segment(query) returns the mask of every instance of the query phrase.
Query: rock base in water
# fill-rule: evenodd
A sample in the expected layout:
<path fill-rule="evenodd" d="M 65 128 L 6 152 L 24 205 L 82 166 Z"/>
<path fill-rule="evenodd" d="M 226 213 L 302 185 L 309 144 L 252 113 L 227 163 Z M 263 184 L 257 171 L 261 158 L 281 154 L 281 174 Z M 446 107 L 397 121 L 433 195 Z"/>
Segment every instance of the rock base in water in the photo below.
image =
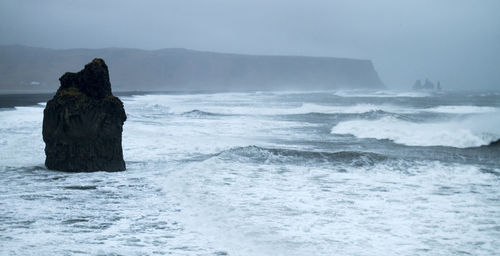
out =
<path fill-rule="evenodd" d="M 53 99 L 49 100 L 44 111 L 43 130 L 43 138 L 46 145 L 45 149 L 46 157 L 45 165 L 48 169 L 77 172 L 94 171 L 118 171 L 125 170 L 125 163 L 123 159 L 122 144 L 122 129 L 126 116 L 121 100 L 112 95 L 107 66 L 102 59 L 94 59 L 91 63 L 87 64 L 83 70 L 77 73 L 66 73 L 60 79 L 61 85 Z"/>

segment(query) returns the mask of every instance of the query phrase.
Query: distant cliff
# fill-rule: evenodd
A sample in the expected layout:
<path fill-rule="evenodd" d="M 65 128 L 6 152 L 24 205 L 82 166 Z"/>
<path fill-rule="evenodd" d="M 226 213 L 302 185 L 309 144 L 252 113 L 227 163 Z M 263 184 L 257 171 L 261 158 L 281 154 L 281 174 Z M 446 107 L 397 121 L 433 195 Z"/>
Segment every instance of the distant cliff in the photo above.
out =
<path fill-rule="evenodd" d="M 78 71 L 82 62 L 98 57 L 106 59 L 110 67 L 111 79 L 116 91 L 131 90 L 147 91 L 152 90 L 226 90 L 230 91 L 249 90 L 317 89 L 358 88 L 381 88 L 383 85 L 371 61 L 340 58 L 288 56 L 262 56 L 206 52 L 181 49 L 167 49 L 148 51 L 144 50 L 112 48 L 100 49 L 80 49 L 58 50 L 20 46 L 0 46 L 0 90 L 27 90 L 48 91 L 57 89 L 58 83 L 57 78 L 69 70 Z"/>

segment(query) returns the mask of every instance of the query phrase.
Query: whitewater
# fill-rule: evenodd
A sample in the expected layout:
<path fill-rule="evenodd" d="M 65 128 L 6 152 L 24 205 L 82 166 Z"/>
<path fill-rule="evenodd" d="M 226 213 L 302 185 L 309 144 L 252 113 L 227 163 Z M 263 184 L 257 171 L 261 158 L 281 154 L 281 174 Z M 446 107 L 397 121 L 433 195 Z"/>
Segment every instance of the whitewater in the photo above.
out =
<path fill-rule="evenodd" d="M 500 138 L 500 93 L 479 92 L 320 91 L 315 92 L 169 93 L 142 94 L 121 97 L 128 117 L 123 130 L 123 147 L 127 170 L 123 172 L 67 173 L 47 170 L 44 165 L 44 145 L 41 134 L 44 104 L 0 109 L 0 255 L 409 255 L 497 255 L 500 249 L 500 146 L 486 146 Z"/>

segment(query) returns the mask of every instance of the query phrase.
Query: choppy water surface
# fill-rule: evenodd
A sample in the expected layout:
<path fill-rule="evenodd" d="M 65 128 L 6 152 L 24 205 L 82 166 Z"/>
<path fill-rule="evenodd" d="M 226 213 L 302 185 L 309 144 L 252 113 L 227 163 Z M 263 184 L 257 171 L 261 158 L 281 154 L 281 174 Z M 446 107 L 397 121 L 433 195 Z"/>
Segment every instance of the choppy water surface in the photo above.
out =
<path fill-rule="evenodd" d="M 500 93 L 445 93 L 437 94 L 381 91 L 375 92 L 344 91 L 307 93 L 234 93 L 132 96 L 122 98 L 129 118 L 124 127 L 123 147 L 128 169 L 118 173 L 64 173 L 45 170 L 41 128 L 43 105 L 0 110 L 0 254 L 5 255 L 283 255 L 497 255 L 500 249 L 500 148 L 483 147 L 500 137 Z"/>

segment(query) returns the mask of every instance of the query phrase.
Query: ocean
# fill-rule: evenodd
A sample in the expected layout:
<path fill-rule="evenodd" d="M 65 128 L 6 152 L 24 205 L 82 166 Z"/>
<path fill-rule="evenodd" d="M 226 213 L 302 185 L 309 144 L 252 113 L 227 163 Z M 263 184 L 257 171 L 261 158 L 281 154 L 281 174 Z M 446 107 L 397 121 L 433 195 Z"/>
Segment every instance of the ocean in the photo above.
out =
<path fill-rule="evenodd" d="M 124 125 L 123 147 L 127 170 L 122 172 L 67 173 L 47 170 L 44 166 L 44 144 L 42 138 L 43 104 L 0 109 L 0 255 L 497 255 L 500 251 L 500 146 L 486 146 L 500 137 L 500 93 L 489 92 L 323 91 L 313 92 L 272 92 L 151 94 L 122 96 L 128 118 Z"/>

